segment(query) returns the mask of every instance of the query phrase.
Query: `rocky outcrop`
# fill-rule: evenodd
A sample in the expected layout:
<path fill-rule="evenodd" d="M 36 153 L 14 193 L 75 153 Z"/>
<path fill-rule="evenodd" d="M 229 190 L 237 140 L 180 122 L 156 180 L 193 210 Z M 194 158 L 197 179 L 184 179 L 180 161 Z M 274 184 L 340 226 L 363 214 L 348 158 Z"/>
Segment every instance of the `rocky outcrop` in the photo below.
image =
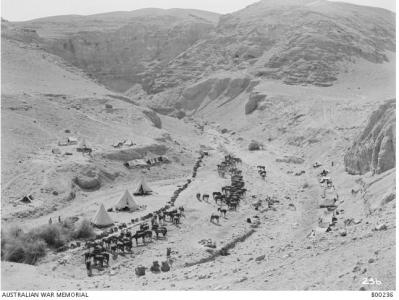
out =
<path fill-rule="evenodd" d="M 322 87 L 331 86 L 345 69 L 360 60 L 364 60 L 374 63 L 382 63 L 388 60 L 387 52 L 395 52 L 395 14 L 386 10 L 329 1 L 296 1 L 286 0 L 276 1 L 269 0 L 258 2 L 234 13 L 221 16 L 214 34 L 189 48 L 171 61 L 155 78 L 152 87 L 156 92 L 186 81 L 192 80 L 219 70 L 247 70 L 252 74 L 260 78 L 275 79 L 291 85 L 314 85 Z"/>
<path fill-rule="evenodd" d="M 250 92 L 256 84 L 249 78 L 251 77 L 240 74 L 228 74 L 230 75 L 218 76 L 212 76 L 203 80 L 188 86 L 184 88 L 180 96 L 175 104 L 176 109 L 190 112 L 203 109 L 213 102 L 217 101 L 216 105 L 219 107 L 228 103 L 240 95 L 240 94 Z"/>
<path fill-rule="evenodd" d="M 245 106 L 245 114 L 250 114 L 258 108 L 259 103 L 263 101 L 266 97 L 266 95 L 265 94 L 257 93 L 251 93 L 249 97 L 248 101 Z"/>
<path fill-rule="evenodd" d="M 117 91 L 128 91 L 130 97 L 140 101 L 152 102 L 151 107 L 160 111 L 173 107 L 178 100 L 185 111 L 190 110 L 206 95 L 211 99 L 217 97 L 227 84 L 242 89 L 247 81 L 227 83 L 226 79 L 211 84 L 205 80 L 220 72 L 241 73 L 253 78 L 278 80 L 290 85 L 311 85 L 326 87 L 333 85 L 341 73 L 346 72 L 360 61 L 378 64 L 386 62 L 395 50 L 395 14 L 387 10 L 331 1 L 315 0 L 263 0 L 236 12 L 220 16 L 207 12 L 188 10 L 160 10 L 152 9 L 129 12 L 119 12 L 90 16 L 75 16 L 47 18 L 12 24 L 17 27 L 35 30 L 43 41 L 41 45 L 48 51 L 60 56 L 70 63 L 82 69 L 107 87 Z M 166 106 L 158 106 L 155 102 L 163 102 L 165 98 L 169 99 Z M 171 95 L 157 97 L 172 90 Z M 188 99 L 188 104 L 182 104 L 183 99 Z"/>
<path fill-rule="evenodd" d="M 375 111 L 371 115 L 366 127 L 345 155 L 344 160 L 346 171 L 351 174 L 363 174 L 370 171 L 378 174 L 395 167 L 396 156 L 395 158 L 396 145 L 395 126 L 396 122 L 395 109 L 395 99 L 392 99 L 383 104 Z"/>
<path fill-rule="evenodd" d="M 136 84 L 140 84 L 146 92 L 150 92 L 153 79 L 168 62 L 191 46 L 199 40 L 206 38 L 216 25 L 204 16 L 205 12 L 191 12 L 182 10 L 178 13 L 161 10 L 149 10 L 140 14 L 131 13 L 130 17 L 120 13 L 111 13 L 104 16 L 97 16 L 78 17 L 75 24 L 74 19 L 62 21 L 62 17 L 26 22 L 20 25 L 28 29 L 32 28 L 45 37 L 42 44 L 47 51 L 60 56 L 75 66 L 80 68 L 103 84 L 115 91 L 124 92 Z M 53 31 L 53 35 L 49 35 L 46 31 Z M 73 30 L 74 26 L 81 29 Z"/>
<path fill-rule="evenodd" d="M 146 117 L 152 122 L 153 126 L 159 129 L 163 128 L 162 127 L 162 122 L 159 116 L 153 110 L 145 109 L 144 108 L 143 112 Z"/>

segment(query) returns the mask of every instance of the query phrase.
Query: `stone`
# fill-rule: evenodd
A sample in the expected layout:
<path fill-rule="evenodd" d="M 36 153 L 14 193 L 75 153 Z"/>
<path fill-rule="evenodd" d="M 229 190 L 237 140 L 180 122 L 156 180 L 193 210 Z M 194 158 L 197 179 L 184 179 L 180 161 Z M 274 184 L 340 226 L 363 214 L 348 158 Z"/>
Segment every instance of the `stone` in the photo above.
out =
<path fill-rule="evenodd" d="M 375 230 L 378 231 L 387 230 L 387 228 L 388 228 L 386 224 L 382 223 L 383 224 L 378 224 L 375 226 Z"/>
<path fill-rule="evenodd" d="M 368 263 L 374 263 L 375 261 L 375 259 L 374 258 L 370 258 L 368 261 Z"/>
<path fill-rule="evenodd" d="M 254 260 L 257 261 L 261 261 L 265 259 L 265 255 L 262 255 L 258 257 Z"/>

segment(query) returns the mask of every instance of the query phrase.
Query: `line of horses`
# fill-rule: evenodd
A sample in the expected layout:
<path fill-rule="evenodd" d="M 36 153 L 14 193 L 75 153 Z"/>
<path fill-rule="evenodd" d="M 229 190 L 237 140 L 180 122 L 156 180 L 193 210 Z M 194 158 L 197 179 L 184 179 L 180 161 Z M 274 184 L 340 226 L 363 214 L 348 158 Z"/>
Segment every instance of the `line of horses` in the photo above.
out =
<path fill-rule="evenodd" d="M 242 170 L 238 168 L 241 164 L 242 160 L 230 154 L 225 156 L 223 161 L 217 165 L 218 175 L 224 178 L 229 173 L 231 181 L 230 185 L 223 186 L 220 191 L 216 191 L 212 193 L 213 200 L 218 207 L 217 213 L 212 213 L 210 218 L 210 222 L 215 223 L 215 222 L 219 223 L 220 216 L 226 217 L 227 211 L 229 210 L 236 211 L 239 205 L 241 200 L 245 197 L 247 190 L 243 179 Z M 209 194 L 204 194 L 202 200 L 208 201 L 209 197 Z M 200 194 L 197 194 L 197 199 L 200 199 Z"/>
<path fill-rule="evenodd" d="M 109 260 L 110 254 L 115 255 L 119 253 L 132 253 L 133 243 L 134 239 L 137 247 L 141 239 L 143 246 L 147 242 L 151 242 L 154 234 L 157 239 L 166 237 L 168 230 L 164 225 L 167 222 L 177 225 L 181 223 L 181 218 L 184 217 L 184 207 L 173 208 L 174 204 L 181 192 L 185 190 L 193 179 L 187 179 L 186 183 L 176 189 L 170 199 L 165 206 L 160 209 L 146 215 L 140 218 L 132 219 L 131 222 L 133 224 L 137 222 L 150 220 L 151 226 L 146 222 L 141 224 L 138 230 L 134 233 L 127 229 L 127 225 L 124 223 L 105 231 L 98 235 L 93 239 L 86 242 L 85 247 L 88 251 L 83 254 L 87 270 L 90 276 L 92 266 L 102 269 L 104 267 L 109 265 Z M 198 168 L 199 168 L 204 157 L 208 155 L 208 152 L 201 151 L 199 156 L 193 168 L 192 178 L 196 177 Z M 115 235 L 119 231 L 121 232 Z"/>

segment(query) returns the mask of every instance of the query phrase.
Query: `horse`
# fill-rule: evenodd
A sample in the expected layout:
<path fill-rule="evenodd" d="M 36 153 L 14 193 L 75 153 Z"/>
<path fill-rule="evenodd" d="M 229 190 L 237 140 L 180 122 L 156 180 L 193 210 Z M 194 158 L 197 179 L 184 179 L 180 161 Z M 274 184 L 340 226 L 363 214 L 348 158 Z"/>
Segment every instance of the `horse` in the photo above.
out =
<path fill-rule="evenodd" d="M 209 194 L 203 194 L 202 200 L 208 202 L 209 198 Z"/>
<path fill-rule="evenodd" d="M 230 210 L 234 210 L 235 211 L 237 210 L 238 202 L 234 202 L 236 201 L 232 202 L 229 202 L 228 205 Z"/>
<path fill-rule="evenodd" d="M 172 220 L 173 224 L 178 225 L 176 224 L 180 224 L 181 213 L 176 213 L 175 215 L 174 213 Z"/>
<path fill-rule="evenodd" d="M 198 193 L 196 195 L 197 200 L 200 201 L 201 201 L 201 197 L 200 199 L 201 195 L 202 194 Z"/>
<path fill-rule="evenodd" d="M 263 180 L 265 180 L 266 176 L 266 171 L 260 171 L 259 173 Z"/>
<path fill-rule="evenodd" d="M 218 214 L 213 213 L 210 218 L 210 222 L 213 223 L 214 223 L 214 220 L 216 220 L 219 225 L 219 221 L 220 217 Z"/>
<path fill-rule="evenodd" d="M 136 233 L 132 236 L 136 241 L 136 245 L 138 245 L 138 239 L 141 238 L 142 238 L 143 242 L 144 245 L 145 243 L 145 238 L 147 237 L 151 238 L 152 236 L 152 231 L 148 230 L 144 231 L 136 231 Z"/>
<path fill-rule="evenodd" d="M 142 223 L 144 224 L 140 224 L 140 231 L 145 231 L 149 229 L 149 225 L 146 223 Z"/>
<path fill-rule="evenodd" d="M 217 196 L 213 199 L 215 200 L 215 204 L 219 205 L 218 204 L 218 201 L 220 201 L 222 205 L 223 201 L 223 200 L 222 196 Z"/>
<path fill-rule="evenodd" d="M 159 238 L 159 234 L 162 234 L 164 238 L 165 237 L 167 233 L 167 228 L 165 227 L 153 226 L 152 229 L 155 233 L 156 235 L 157 240 Z"/>
<path fill-rule="evenodd" d="M 221 192 L 213 192 L 212 194 L 214 201 L 216 197 L 220 197 L 221 196 Z"/>
<path fill-rule="evenodd" d="M 218 210 L 221 216 L 222 214 L 225 218 L 226 216 L 227 210 L 224 208 L 220 208 L 219 206 Z"/>

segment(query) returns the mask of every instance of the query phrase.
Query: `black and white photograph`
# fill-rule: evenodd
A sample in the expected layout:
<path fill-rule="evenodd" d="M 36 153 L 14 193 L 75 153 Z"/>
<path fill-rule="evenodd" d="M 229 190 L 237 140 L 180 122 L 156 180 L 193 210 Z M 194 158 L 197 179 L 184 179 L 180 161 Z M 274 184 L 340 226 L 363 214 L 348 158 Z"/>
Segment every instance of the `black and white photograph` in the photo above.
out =
<path fill-rule="evenodd" d="M 396 0 L 82 0 L 1 0 L 1 298 L 63 297 L 68 298 L 96 298 L 93 293 L 109 291 L 118 299 L 119 292 L 158 291 L 224 291 L 231 297 L 238 291 L 258 291 L 266 299 L 274 299 L 269 292 L 299 292 L 316 291 L 342 298 L 336 291 L 355 292 L 352 296 L 395 299 L 396 288 Z"/>

